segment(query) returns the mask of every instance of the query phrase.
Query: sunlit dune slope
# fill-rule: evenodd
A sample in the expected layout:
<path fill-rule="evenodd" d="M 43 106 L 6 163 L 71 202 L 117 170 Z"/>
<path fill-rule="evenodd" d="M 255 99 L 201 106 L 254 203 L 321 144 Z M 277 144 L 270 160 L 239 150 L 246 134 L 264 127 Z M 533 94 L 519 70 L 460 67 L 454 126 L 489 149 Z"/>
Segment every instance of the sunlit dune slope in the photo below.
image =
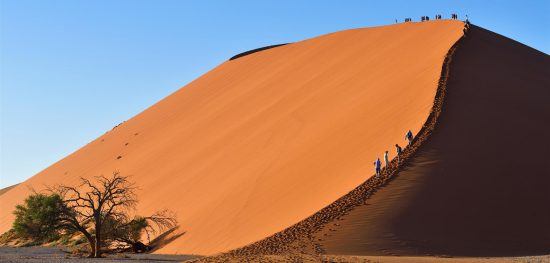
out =
<path fill-rule="evenodd" d="M 138 213 L 147 214 L 159 209 L 169 209 L 176 212 L 184 234 L 157 252 L 173 253 L 213 254 L 246 245 L 279 231 L 305 218 L 348 192 L 373 174 L 372 161 L 397 142 L 402 143 L 406 129 L 419 130 L 429 114 L 435 93 L 443 59 L 448 49 L 462 34 L 463 23 L 456 21 L 435 21 L 423 23 L 411 23 L 343 31 L 254 53 L 222 64 L 153 106 L 1 196 L 0 232 L 7 231 L 12 221 L 11 211 L 28 193 L 28 185 L 40 189 L 43 184 L 76 183 L 79 176 L 88 177 L 103 174 L 107 175 L 116 170 L 132 177 L 140 187 Z"/>
<path fill-rule="evenodd" d="M 550 166 L 547 161 L 550 154 L 550 57 L 515 41 L 475 26 L 468 37 L 461 41 L 452 59 L 445 103 L 435 131 L 406 168 L 388 185 L 379 191 L 363 206 L 359 207 L 330 227 L 335 231 L 319 233 L 324 248 L 328 254 L 363 255 L 424 255 L 501 256 L 550 254 Z"/>

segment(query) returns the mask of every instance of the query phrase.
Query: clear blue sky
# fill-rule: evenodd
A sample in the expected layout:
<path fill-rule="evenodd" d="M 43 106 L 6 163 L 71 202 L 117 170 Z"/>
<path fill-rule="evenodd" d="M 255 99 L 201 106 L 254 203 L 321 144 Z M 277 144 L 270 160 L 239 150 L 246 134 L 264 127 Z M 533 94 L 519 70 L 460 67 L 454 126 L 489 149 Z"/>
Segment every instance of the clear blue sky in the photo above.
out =
<path fill-rule="evenodd" d="M 473 23 L 522 42 L 548 54 L 550 50 L 550 1 L 335 1 L 306 0 L 238 1 L 136 1 L 94 1 L 0 0 L 0 106 L 1 113 L 0 188 L 21 182 L 99 136 L 117 124 L 133 116 L 235 54 L 251 49 L 272 44 L 291 42 L 342 29 L 390 24 L 397 18 L 411 17 L 417 20 L 419 16 L 440 13 L 447 17 L 452 11 L 462 16 L 468 14 Z"/>

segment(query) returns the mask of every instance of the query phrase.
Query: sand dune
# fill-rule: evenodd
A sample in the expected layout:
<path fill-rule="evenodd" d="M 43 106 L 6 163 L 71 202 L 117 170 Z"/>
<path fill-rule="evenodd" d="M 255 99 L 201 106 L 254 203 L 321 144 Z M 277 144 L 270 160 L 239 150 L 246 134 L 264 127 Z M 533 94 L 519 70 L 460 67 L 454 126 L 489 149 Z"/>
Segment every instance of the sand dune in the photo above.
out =
<path fill-rule="evenodd" d="M 7 231 L 13 219 L 11 212 L 15 204 L 20 203 L 29 192 L 29 186 L 39 189 L 45 184 L 76 183 L 78 178 L 111 173 L 114 169 L 132 176 L 140 186 L 138 213 L 146 213 L 165 208 L 175 211 L 185 234 L 161 249 L 158 253 L 214 254 L 243 246 L 282 230 L 314 213 L 350 191 L 373 174 L 372 161 L 397 142 L 403 143 L 404 132 L 409 129 L 418 131 L 428 116 L 432 105 L 443 59 L 447 51 L 462 34 L 462 23 L 458 21 L 435 21 L 423 23 L 408 23 L 382 27 L 348 30 L 265 50 L 226 62 L 129 120 L 21 184 L 0 196 L 0 232 Z"/>
<path fill-rule="evenodd" d="M 361 206 L 317 234 L 326 253 L 345 255 L 416 255 L 507 256 L 550 254 L 550 166 L 545 162 L 550 154 L 548 139 L 550 124 L 550 57 L 545 54 L 489 31 L 474 26 L 468 37 L 461 41 L 451 63 L 447 94 L 442 114 L 434 132 L 396 179 L 372 196 L 367 205 Z"/>

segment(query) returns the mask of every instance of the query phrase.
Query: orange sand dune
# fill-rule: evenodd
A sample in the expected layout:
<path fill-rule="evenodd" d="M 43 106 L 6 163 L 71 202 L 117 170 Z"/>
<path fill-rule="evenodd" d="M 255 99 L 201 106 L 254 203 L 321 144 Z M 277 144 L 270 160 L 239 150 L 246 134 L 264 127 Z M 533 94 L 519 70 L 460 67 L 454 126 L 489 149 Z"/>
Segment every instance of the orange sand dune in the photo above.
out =
<path fill-rule="evenodd" d="M 452 59 L 445 102 L 439 122 L 430 138 L 419 150 L 409 164 L 399 173 L 397 178 L 372 196 L 365 205 L 358 207 L 317 234 L 326 253 L 345 255 L 421 255 L 506 256 L 550 254 L 550 167 L 548 163 L 550 152 L 550 57 L 515 41 L 474 26 L 470 34 L 460 42 Z"/>
<path fill-rule="evenodd" d="M 158 253 L 179 253 L 212 254 L 243 246 L 282 230 L 314 213 L 351 190 L 373 174 L 372 161 L 397 142 L 401 143 L 406 130 L 418 131 L 426 119 L 432 105 L 444 57 L 447 51 L 462 34 L 462 21 L 432 21 L 343 31 L 254 53 L 222 64 L 168 97 L 21 184 L 0 196 L 0 233 L 8 230 L 13 219 L 11 212 L 16 204 L 22 202 L 30 186 L 40 189 L 45 184 L 76 183 L 78 178 L 110 173 L 115 170 L 133 177 L 140 187 L 138 212 L 144 214 L 166 208 L 175 211 L 185 234 L 161 249 Z"/>

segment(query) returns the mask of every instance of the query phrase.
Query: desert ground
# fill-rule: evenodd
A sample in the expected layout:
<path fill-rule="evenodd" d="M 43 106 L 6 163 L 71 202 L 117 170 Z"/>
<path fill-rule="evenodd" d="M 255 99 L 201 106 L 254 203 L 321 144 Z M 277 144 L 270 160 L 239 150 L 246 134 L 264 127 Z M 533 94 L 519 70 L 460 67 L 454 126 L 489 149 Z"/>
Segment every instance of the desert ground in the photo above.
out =
<path fill-rule="evenodd" d="M 81 258 L 83 257 L 73 255 L 65 250 L 65 249 L 53 247 L 21 247 L 17 248 L 7 247 L 0 247 L 0 262 L 11 262 L 15 263 L 22 262 L 35 263 L 42 262 L 78 262 L 89 263 L 102 262 L 106 263 L 127 262 L 162 263 L 160 262 L 183 262 L 195 258 L 195 256 L 177 255 L 138 254 L 127 254 L 111 255 L 105 258 Z"/>
<path fill-rule="evenodd" d="M 93 263 L 100 262 L 107 263 L 138 262 L 151 263 L 174 262 L 184 262 L 189 263 L 196 262 L 200 257 L 188 255 L 160 255 L 154 254 L 138 255 L 134 254 L 114 255 L 104 258 L 95 259 L 75 257 L 59 248 L 41 247 L 11 248 L 0 247 L 0 262 L 11 263 L 68 262 L 74 262 Z M 353 263 L 374 263 L 378 262 L 383 263 L 430 263 L 434 262 L 453 263 L 467 263 L 465 262 L 477 263 L 546 263 L 550 262 L 550 256 L 503 257 L 479 257 L 461 258 L 420 256 L 416 257 L 378 256 L 343 256 L 326 255 L 319 257 L 311 257 L 305 256 L 300 258 L 305 262 L 311 262 L 342 263 L 346 262 Z M 286 256 L 274 255 L 272 256 L 264 256 L 256 262 L 287 262 L 293 258 Z M 242 261 L 233 261 L 236 262 L 244 262 Z"/>

